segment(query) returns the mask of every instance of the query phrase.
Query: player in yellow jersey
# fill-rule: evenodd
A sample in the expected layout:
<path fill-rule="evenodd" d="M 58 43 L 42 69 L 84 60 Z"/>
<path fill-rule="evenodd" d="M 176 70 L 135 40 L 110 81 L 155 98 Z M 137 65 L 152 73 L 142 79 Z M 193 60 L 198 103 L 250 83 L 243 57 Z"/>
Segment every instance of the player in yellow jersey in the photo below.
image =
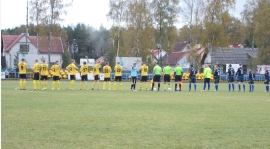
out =
<path fill-rule="evenodd" d="M 120 90 L 124 89 L 123 88 L 122 79 L 122 66 L 120 66 L 120 62 L 117 62 L 117 65 L 114 67 L 115 75 L 114 90 L 116 90 L 117 84 L 116 83 L 117 81 L 120 82 Z"/>
<path fill-rule="evenodd" d="M 75 60 L 73 60 L 72 59 L 71 64 L 70 64 L 65 68 L 69 70 L 70 80 L 70 90 L 76 90 L 73 88 L 75 80 L 75 76 L 77 72 L 78 69 L 75 65 Z"/>
<path fill-rule="evenodd" d="M 20 63 L 18 63 L 19 73 L 20 81 L 19 86 L 20 84 L 20 90 L 26 90 L 26 75 L 27 65 L 24 61 L 26 60 L 23 58 L 22 58 Z"/>
<path fill-rule="evenodd" d="M 55 83 L 57 83 L 58 87 L 58 90 L 60 90 L 60 77 L 59 79 L 60 73 L 60 66 L 62 65 L 62 61 L 60 65 L 59 66 L 59 62 L 57 60 L 55 63 L 50 69 L 52 71 L 53 75 L 53 77 L 52 90 L 54 90 Z"/>
<path fill-rule="evenodd" d="M 148 66 L 144 63 L 143 62 L 143 67 L 142 65 L 140 69 L 141 73 L 140 88 L 140 92 L 142 89 L 142 82 L 146 83 L 145 84 L 146 90 L 147 92 L 148 86 L 147 82 L 148 78 Z"/>
<path fill-rule="evenodd" d="M 97 62 L 97 60 L 93 68 L 94 83 L 92 85 L 92 89 L 93 91 L 95 86 L 97 83 L 98 89 L 96 90 L 99 90 L 99 70 L 100 62 Z"/>
<path fill-rule="evenodd" d="M 45 63 L 45 59 L 43 59 L 42 62 L 42 64 L 40 64 L 40 71 L 41 75 L 42 87 L 43 90 L 46 90 L 47 83 L 48 77 L 48 64 Z"/>
<path fill-rule="evenodd" d="M 33 78 L 33 82 L 34 90 L 39 90 L 40 84 L 39 79 L 40 73 L 39 75 L 40 68 L 39 64 L 37 59 L 36 58 L 34 65 L 32 69 L 34 74 Z"/>
<path fill-rule="evenodd" d="M 89 61 L 87 56 L 84 57 L 87 58 L 88 63 L 84 62 L 83 63 L 83 67 L 82 65 L 80 69 L 81 75 L 81 76 L 80 90 L 82 90 L 82 85 L 84 82 L 85 87 L 84 85 L 84 90 L 87 90 L 87 86 L 88 76 L 88 70 L 89 64 L 88 66 Z"/>
<path fill-rule="evenodd" d="M 111 82 L 110 84 L 111 78 L 110 80 L 111 76 L 111 72 L 112 70 L 110 66 L 109 65 L 109 61 L 108 63 L 107 61 L 106 66 L 103 67 L 104 79 L 103 85 L 103 89 L 105 89 L 106 85 L 106 82 L 108 82 L 108 87 L 110 91 L 111 89 Z"/>

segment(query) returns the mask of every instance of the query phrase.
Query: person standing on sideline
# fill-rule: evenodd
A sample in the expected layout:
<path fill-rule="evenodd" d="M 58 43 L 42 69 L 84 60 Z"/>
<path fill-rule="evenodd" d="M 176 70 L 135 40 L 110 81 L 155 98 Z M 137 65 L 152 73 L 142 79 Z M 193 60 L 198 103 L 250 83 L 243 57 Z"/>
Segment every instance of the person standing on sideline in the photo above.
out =
<path fill-rule="evenodd" d="M 191 91 L 191 85 L 193 82 L 194 86 L 195 93 L 196 91 L 196 78 L 197 70 L 192 66 L 194 65 L 191 65 L 189 79 L 189 83 L 190 81 L 189 86 L 189 91 Z"/>
<path fill-rule="evenodd" d="M 244 67 L 243 69 L 242 64 L 239 64 L 240 67 L 238 69 L 235 75 L 236 76 L 238 76 L 238 90 L 239 88 L 238 92 L 241 92 L 241 83 L 243 87 L 243 89 L 244 93 L 245 92 L 245 88 L 244 77 Z"/>
<path fill-rule="evenodd" d="M 174 72 L 175 78 L 175 91 L 177 91 L 177 83 L 179 86 L 179 91 L 181 91 L 181 86 L 182 76 L 183 70 L 180 66 L 178 62 L 177 65 L 174 71 L 176 72 Z"/>
<path fill-rule="evenodd" d="M 249 85 L 250 87 L 249 92 L 253 92 L 254 90 L 254 86 L 255 74 L 250 67 L 249 72 Z"/>
<path fill-rule="evenodd" d="M 231 85 L 232 87 L 233 93 L 234 91 L 234 76 L 235 72 L 234 69 L 233 69 L 231 64 L 230 63 L 229 68 L 227 72 L 228 87 L 229 93 L 231 89 Z"/>
<path fill-rule="evenodd" d="M 218 87 L 220 79 L 220 69 L 218 65 L 217 64 L 215 65 L 214 76 L 215 90 L 216 91 L 218 91 Z"/>
<path fill-rule="evenodd" d="M 99 85 L 100 87 L 99 81 L 100 77 L 99 76 L 99 72 L 100 62 L 97 62 L 96 60 L 94 67 L 93 66 L 93 71 L 94 81 L 92 85 L 92 89 L 93 91 L 95 86 L 97 83 L 97 87 L 98 89 L 96 90 L 99 90 Z"/>
<path fill-rule="evenodd" d="M 5 78 L 8 78 L 9 74 L 8 69 L 6 69 L 5 74 Z"/>
<path fill-rule="evenodd" d="M 170 74 L 173 69 L 171 68 L 169 64 L 167 64 L 167 66 L 163 68 L 163 72 L 164 82 L 164 91 L 167 91 L 167 89 L 170 88 Z M 168 83 L 168 87 L 166 85 L 166 81 Z"/>
<path fill-rule="evenodd" d="M 61 67 L 63 62 L 61 62 L 60 66 L 58 61 L 56 61 L 54 65 L 49 69 L 52 70 L 53 76 L 52 90 L 54 90 L 55 82 L 56 84 L 57 82 L 58 90 L 60 90 L 60 77 L 59 79 L 60 73 L 60 67 Z"/>
<path fill-rule="evenodd" d="M 76 90 L 72 87 L 74 87 L 75 77 L 78 69 L 75 65 L 75 60 L 73 60 L 72 59 L 71 64 L 70 64 L 65 68 L 69 70 L 70 78 L 70 88 L 68 89 L 72 90 Z"/>
<path fill-rule="evenodd" d="M 40 86 L 39 76 L 40 74 L 39 75 L 40 70 L 40 66 L 37 59 L 36 59 L 33 67 L 32 70 L 34 74 L 33 78 L 33 82 L 34 90 L 39 90 Z"/>
<path fill-rule="evenodd" d="M 112 70 L 110 66 L 109 67 L 109 62 L 106 62 L 106 66 L 103 67 L 104 79 L 103 85 L 103 89 L 107 88 L 106 87 L 106 82 L 108 82 L 108 89 L 111 90 L 111 81 L 110 83 L 111 79 L 111 72 Z"/>
<path fill-rule="evenodd" d="M 84 57 L 87 59 L 87 62 L 84 61 L 83 64 L 83 66 L 81 66 L 80 71 L 81 75 L 80 90 L 82 90 L 82 86 L 84 82 L 84 90 L 87 90 L 88 86 L 87 88 L 88 74 L 88 70 L 89 64 L 88 66 L 89 61 L 87 56 Z"/>
<path fill-rule="evenodd" d="M 42 89 L 45 90 L 46 90 L 47 83 L 48 77 L 48 64 L 45 63 L 45 59 L 43 59 L 42 62 L 42 64 L 40 64 L 41 77 L 42 85 Z"/>
<path fill-rule="evenodd" d="M 141 70 L 140 88 L 140 91 L 142 91 L 142 82 L 146 82 L 145 83 L 146 92 L 148 90 L 148 86 L 147 82 L 148 78 L 148 67 L 144 62 L 142 67 L 141 65 L 140 72 Z"/>
<path fill-rule="evenodd" d="M 19 73 L 20 81 L 19 85 L 20 83 L 20 90 L 26 90 L 26 75 L 27 65 L 24 61 L 26 60 L 23 58 L 22 57 L 21 62 L 18 63 Z"/>
<path fill-rule="evenodd" d="M 268 71 L 267 67 L 265 67 L 265 82 L 264 83 L 266 87 L 266 91 L 264 92 L 269 92 L 269 69 Z"/>
<path fill-rule="evenodd" d="M 136 91 L 135 87 L 136 88 L 137 73 L 137 67 L 135 62 L 131 68 L 131 77 L 132 81 L 131 88 L 130 87 L 131 91 Z"/>
<path fill-rule="evenodd" d="M 210 89 L 210 79 L 212 74 L 212 70 L 210 69 L 209 65 L 207 65 L 205 66 L 204 75 L 204 87 L 202 91 L 205 91 L 206 86 L 206 82 L 208 85 L 208 92 Z"/>
<path fill-rule="evenodd" d="M 117 62 L 117 65 L 114 67 L 115 75 L 114 90 L 116 90 L 117 86 L 116 82 L 120 82 L 120 90 L 124 89 L 123 88 L 122 79 L 122 66 L 120 66 L 120 62 Z"/>
<path fill-rule="evenodd" d="M 153 76 L 154 80 L 153 78 L 152 88 L 151 91 L 153 91 L 155 84 L 155 82 L 158 82 L 158 92 L 160 89 L 160 80 L 162 69 L 159 65 L 159 63 L 157 62 L 155 67 L 153 69 Z"/>

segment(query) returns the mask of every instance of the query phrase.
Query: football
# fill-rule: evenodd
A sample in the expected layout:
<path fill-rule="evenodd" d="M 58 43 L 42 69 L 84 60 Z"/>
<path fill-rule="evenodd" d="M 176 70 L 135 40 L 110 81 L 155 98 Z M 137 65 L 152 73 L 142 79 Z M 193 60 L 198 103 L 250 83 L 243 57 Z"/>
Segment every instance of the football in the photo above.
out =
<path fill-rule="evenodd" d="M 153 91 L 157 91 L 156 87 L 155 89 L 154 87 Z"/>
<path fill-rule="evenodd" d="M 168 88 L 168 91 L 171 91 L 171 88 Z"/>

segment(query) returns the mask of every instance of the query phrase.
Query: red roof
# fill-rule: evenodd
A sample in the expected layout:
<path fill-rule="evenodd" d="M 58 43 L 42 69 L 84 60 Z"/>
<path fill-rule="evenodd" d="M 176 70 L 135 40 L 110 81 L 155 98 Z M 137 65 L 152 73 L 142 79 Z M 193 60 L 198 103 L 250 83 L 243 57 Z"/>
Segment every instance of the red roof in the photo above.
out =
<path fill-rule="evenodd" d="M 185 52 L 172 52 L 172 53 L 168 55 L 168 64 L 172 65 L 176 65 L 176 64 L 179 60 L 183 58 L 183 56 L 187 53 Z M 163 58 L 163 64 L 167 64 L 167 53 Z"/>
<path fill-rule="evenodd" d="M 99 57 L 97 60 L 96 58 L 96 62 L 98 62 L 102 63 L 104 61 L 105 57 L 103 56 Z"/>
<path fill-rule="evenodd" d="M 161 51 L 163 50 L 154 50 L 152 51 L 154 56 L 157 56 L 159 53 L 159 51 L 163 52 Z"/>
<path fill-rule="evenodd" d="M 189 43 L 188 41 L 183 41 L 185 42 L 176 42 L 174 45 L 174 52 L 179 52 L 183 50 Z"/>
<path fill-rule="evenodd" d="M 21 38 L 25 36 L 25 32 L 24 34 L 18 35 L 2 35 L 3 45 L 4 52 L 5 51 L 10 51 L 15 44 L 18 43 L 18 42 Z M 30 42 L 36 47 L 39 47 L 39 52 L 42 53 L 47 53 L 48 51 L 49 42 L 48 37 L 44 36 L 38 37 L 39 45 L 40 46 L 37 46 L 37 36 L 28 36 L 29 42 Z M 64 51 L 62 43 L 61 37 L 52 37 L 51 49 L 51 53 L 64 53 Z"/>

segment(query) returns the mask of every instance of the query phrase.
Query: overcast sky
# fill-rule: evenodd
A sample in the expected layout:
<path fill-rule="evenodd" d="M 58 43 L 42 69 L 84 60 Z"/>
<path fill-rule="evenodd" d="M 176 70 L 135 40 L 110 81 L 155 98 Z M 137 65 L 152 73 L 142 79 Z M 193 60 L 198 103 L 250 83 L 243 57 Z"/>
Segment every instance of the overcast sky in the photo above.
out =
<path fill-rule="evenodd" d="M 107 20 L 106 14 L 107 14 L 109 10 L 109 5 L 108 7 L 109 0 L 74 0 L 73 4 L 74 5 L 69 8 L 68 9 L 68 14 L 69 15 L 65 16 L 65 21 L 60 23 L 62 24 L 60 25 L 66 26 L 70 24 L 71 25 L 75 25 L 78 23 L 83 23 L 87 25 L 93 26 L 93 27 L 98 29 L 99 28 L 101 24 L 107 28 L 108 30 L 112 24 L 112 22 Z M 27 0 L 1 0 L 1 29 L 8 28 L 13 28 L 22 24 L 26 24 L 26 6 Z M 235 10 L 230 11 L 237 17 L 240 18 L 240 14 L 246 1 L 247 0 L 236 0 L 236 5 Z M 180 27 L 179 23 L 177 26 Z"/>

